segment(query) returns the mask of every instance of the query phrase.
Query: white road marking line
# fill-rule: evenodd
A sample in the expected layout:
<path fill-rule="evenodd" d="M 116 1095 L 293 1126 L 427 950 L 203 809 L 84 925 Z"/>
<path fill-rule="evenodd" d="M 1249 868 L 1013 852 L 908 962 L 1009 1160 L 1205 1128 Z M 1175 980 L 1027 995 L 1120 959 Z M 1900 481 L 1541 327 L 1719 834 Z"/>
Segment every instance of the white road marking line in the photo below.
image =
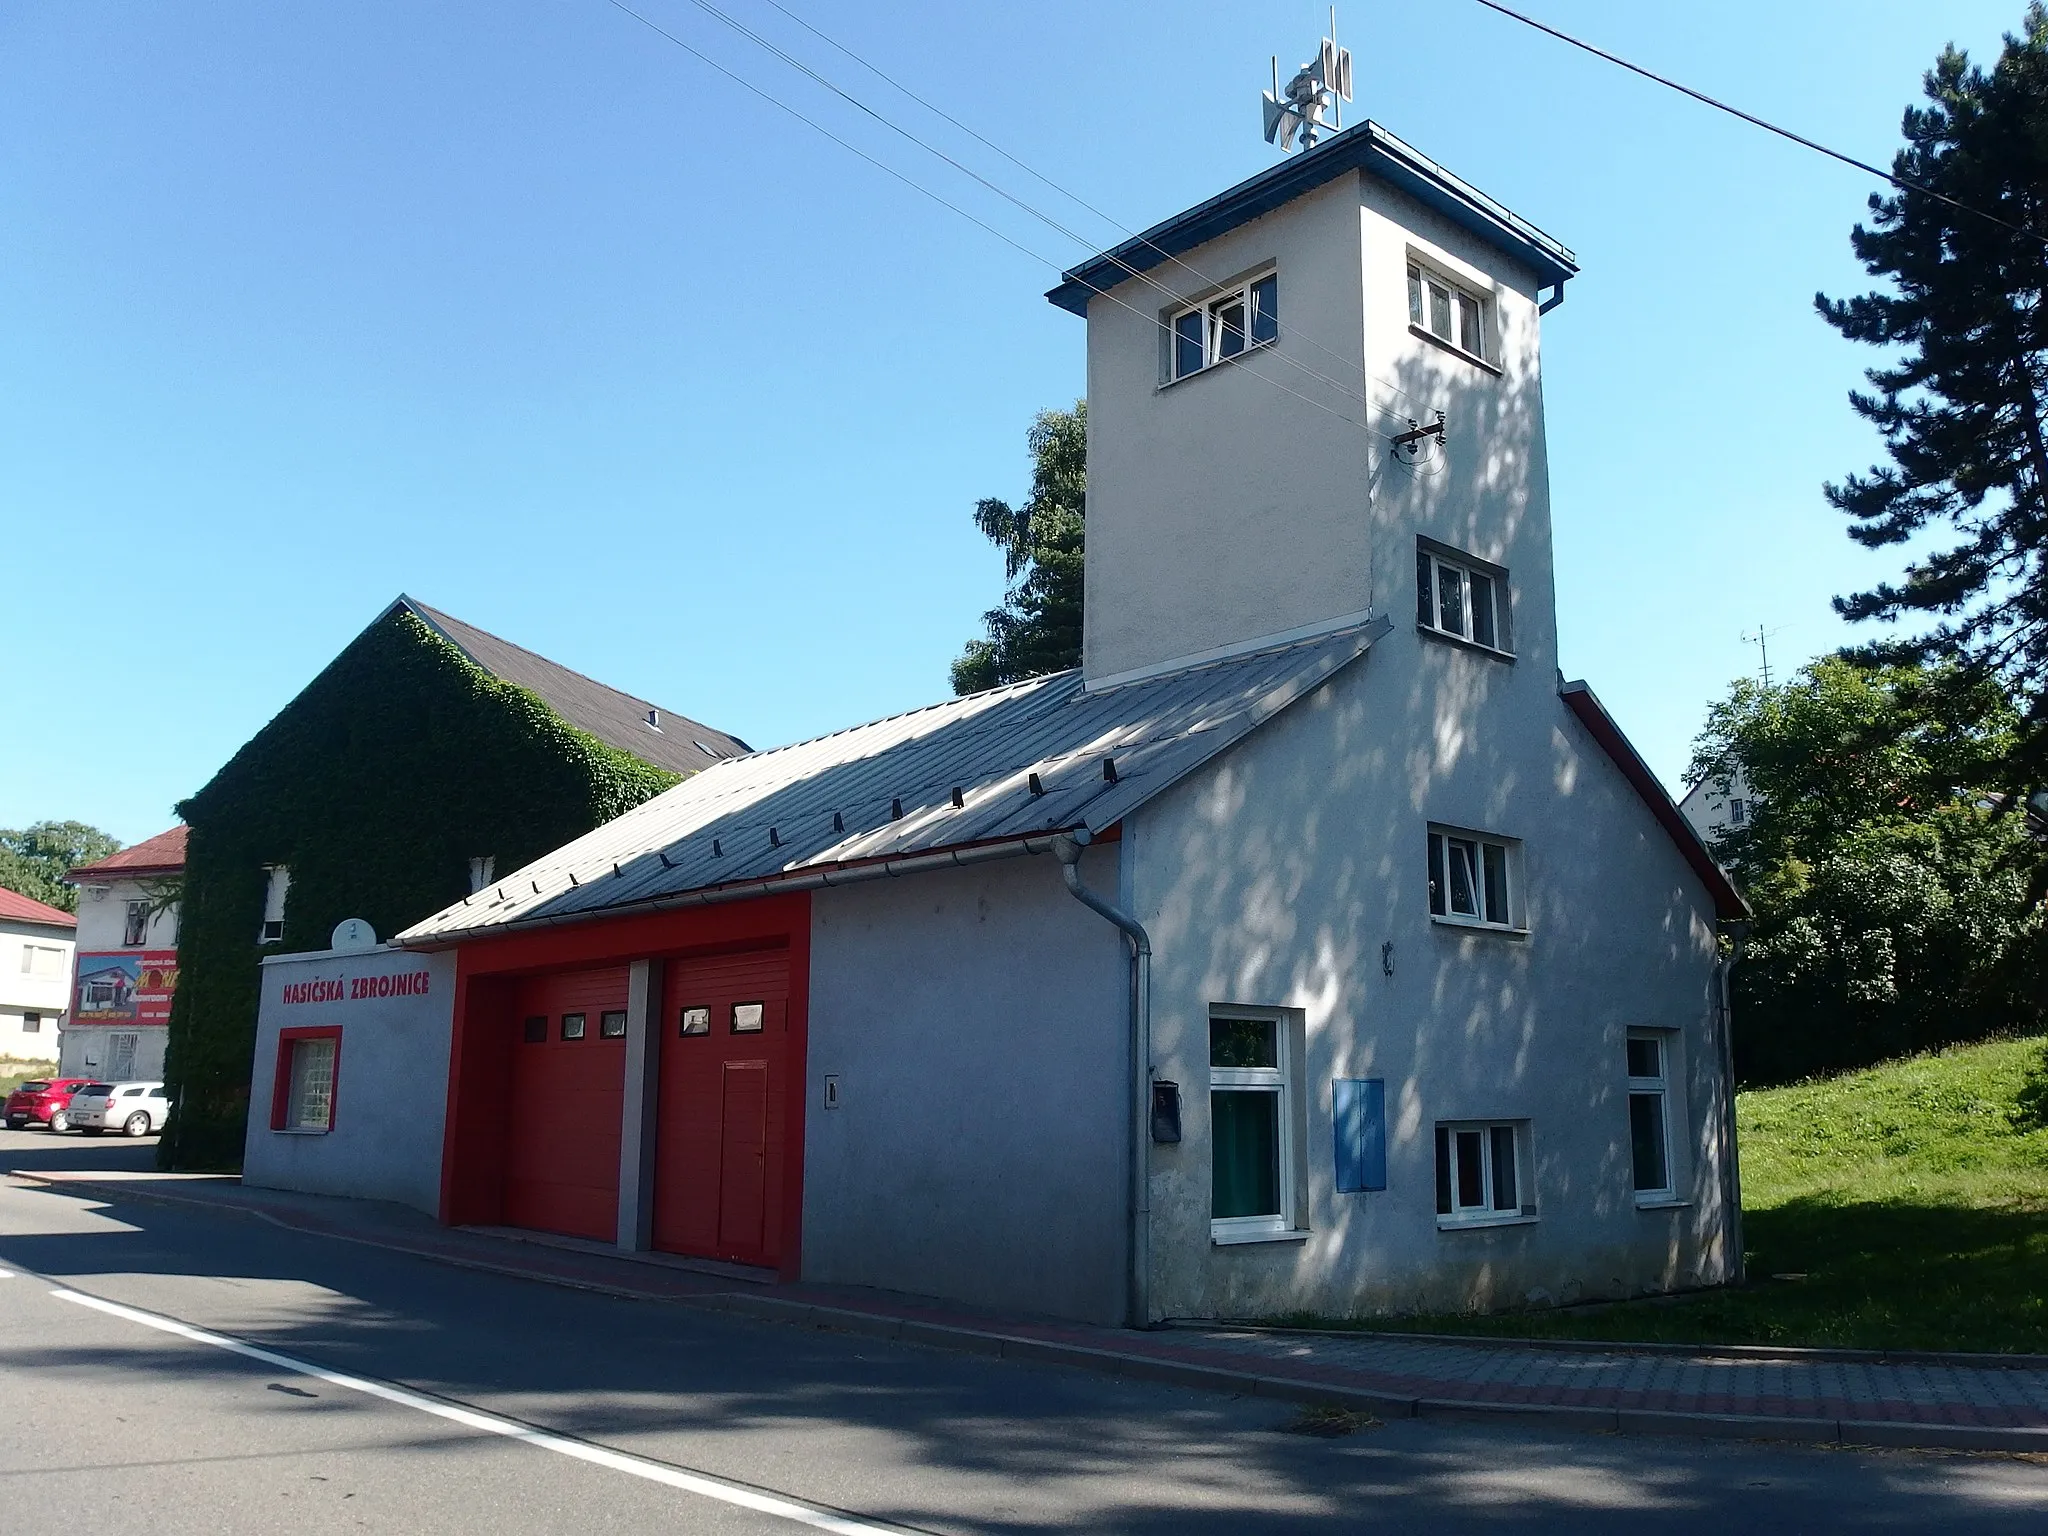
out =
<path fill-rule="evenodd" d="M 155 1314 L 64 1288 L 52 1288 L 50 1295 L 138 1324 L 489 1433 L 632 1476 L 841 1536 L 903 1536 L 906 1528 L 865 1522 L 566 1437 L 480 1411 L 443 1402 L 376 1380 L 344 1374 Z"/>

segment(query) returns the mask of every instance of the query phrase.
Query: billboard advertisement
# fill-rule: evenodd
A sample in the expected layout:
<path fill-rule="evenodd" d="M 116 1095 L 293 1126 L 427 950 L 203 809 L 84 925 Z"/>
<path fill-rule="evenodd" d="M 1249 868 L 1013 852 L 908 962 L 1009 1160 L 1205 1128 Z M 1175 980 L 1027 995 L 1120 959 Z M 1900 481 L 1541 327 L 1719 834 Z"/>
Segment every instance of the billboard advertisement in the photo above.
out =
<path fill-rule="evenodd" d="M 167 1024 L 177 977 L 176 950 L 134 950 L 110 953 L 81 953 L 77 956 L 76 991 L 72 1020 L 73 1024 Z"/>

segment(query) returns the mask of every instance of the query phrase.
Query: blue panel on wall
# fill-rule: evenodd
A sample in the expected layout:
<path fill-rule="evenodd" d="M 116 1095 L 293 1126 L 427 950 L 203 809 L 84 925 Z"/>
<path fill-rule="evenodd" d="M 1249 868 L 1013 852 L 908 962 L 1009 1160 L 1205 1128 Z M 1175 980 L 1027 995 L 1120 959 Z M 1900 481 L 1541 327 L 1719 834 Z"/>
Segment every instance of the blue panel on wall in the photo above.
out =
<path fill-rule="evenodd" d="M 1333 1081 L 1333 1113 L 1336 1185 L 1338 1192 L 1381 1191 L 1386 1188 L 1386 1135 L 1383 1079 L 1338 1079 Z"/>

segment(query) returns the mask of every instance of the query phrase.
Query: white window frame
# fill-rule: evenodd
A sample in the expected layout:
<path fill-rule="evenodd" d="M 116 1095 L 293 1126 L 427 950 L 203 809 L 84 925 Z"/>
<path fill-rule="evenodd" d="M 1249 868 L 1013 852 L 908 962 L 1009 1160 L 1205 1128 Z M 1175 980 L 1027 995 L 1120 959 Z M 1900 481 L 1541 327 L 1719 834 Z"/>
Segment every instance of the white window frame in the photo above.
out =
<path fill-rule="evenodd" d="M 1276 1065 L 1271 1068 L 1209 1067 L 1210 1094 L 1220 1091 L 1260 1091 L 1275 1094 L 1276 1153 L 1278 1168 L 1276 1213 L 1237 1217 L 1211 1217 L 1211 1240 L 1216 1245 L 1298 1238 L 1304 1235 L 1297 1221 L 1299 1143 L 1295 1121 L 1301 1091 L 1295 1080 L 1298 1056 L 1293 1036 L 1293 1016 L 1289 1010 L 1240 1005 L 1215 1005 L 1210 1008 L 1207 1023 L 1246 1021 L 1270 1026 L 1274 1031 Z"/>
<path fill-rule="evenodd" d="M 1411 333 L 1497 371 L 1496 348 L 1491 336 L 1494 308 L 1491 296 L 1464 281 L 1450 276 L 1437 266 L 1411 253 L 1407 261 L 1408 316 Z M 1477 346 L 1468 345 L 1465 321 L 1469 314 L 1472 324 L 1469 334 Z M 1440 312 L 1446 328 L 1436 329 Z"/>
<path fill-rule="evenodd" d="M 1525 933 L 1520 841 L 1498 835 L 1431 822 L 1427 827 L 1426 885 L 1430 917 L 1434 923 L 1506 933 Z M 1453 864 L 1463 857 L 1475 910 L 1470 913 L 1458 911 L 1454 901 L 1457 886 Z M 1495 917 L 1490 875 L 1497 867 L 1501 884 L 1500 917 Z"/>
<path fill-rule="evenodd" d="M 125 903 L 123 947 L 143 947 L 147 945 L 150 921 L 149 902 L 145 899 L 130 899 Z M 131 933 L 136 937 L 129 937 Z"/>
<path fill-rule="evenodd" d="M 1277 268 L 1268 267 L 1245 278 L 1224 291 L 1168 312 L 1164 320 L 1166 343 L 1165 383 L 1172 384 L 1277 343 L 1279 333 L 1277 317 Z M 1181 370 L 1181 323 L 1186 317 L 1202 316 L 1202 360 L 1198 366 Z M 1269 282 L 1273 283 L 1273 335 L 1260 337 L 1253 290 Z M 1224 350 L 1230 327 L 1223 321 L 1226 310 L 1241 304 L 1245 321 L 1240 348 L 1232 353 Z"/>
<path fill-rule="evenodd" d="M 338 1038 L 330 1035 L 294 1039 L 288 1042 L 287 1083 L 287 1102 L 283 1129 L 295 1133 L 323 1133 L 332 1131 L 338 1060 Z M 301 1068 L 301 1055 L 311 1058 L 324 1055 L 324 1079 L 315 1085 L 315 1073 Z"/>
<path fill-rule="evenodd" d="M 259 930 L 259 944 L 281 943 L 284 933 L 285 910 L 291 878 L 289 866 L 280 864 L 263 866 L 266 879 L 263 915 Z"/>
<path fill-rule="evenodd" d="M 1512 591 L 1509 573 L 1505 568 L 1478 560 L 1427 539 L 1417 539 L 1417 626 L 1425 634 L 1456 640 L 1488 654 L 1513 659 Z M 1482 639 L 1475 592 L 1474 577 L 1489 589 L 1488 605 L 1494 639 Z M 1446 599 L 1454 584 L 1459 596 L 1455 612 L 1446 612 Z"/>
<path fill-rule="evenodd" d="M 1454 1230 L 1534 1222 L 1537 1218 L 1533 1172 L 1533 1137 L 1531 1121 L 1524 1119 L 1448 1120 L 1436 1122 L 1432 1139 L 1433 1175 L 1438 1186 L 1436 1193 L 1436 1220 L 1439 1230 Z M 1461 1154 L 1460 1135 L 1480 1137 L 1481 1204 L 1469 1206 L 1460 1205 L 1459 1159 Z M 1513 1148 L 1515 1185 L 1507 1208 L 1497 1204 L 1495 1137 L 1503 1131 Z M 1450 1210 L 1444 1210 L 1444 1157 L 1447 1150 L 1450 1161 L 1447 1172 Z"/>
<path fill-rule="evenodd" d="M 471 857 L 468 861 L 468 873 L 470 894 L 477 894 L 493 883 L 495 876 L 495 855 L 484 855 Z"/>
<path fill-rule="evenodd" d="M 1641 1043 L 1652 1045 L 1657 1054 L 1658 1073 L 1654 1076 L 1638 1076 L 1625 1055 L 1628 1089 L 1628 1126 L 1631 1178 L 1636 1205 L 1646 1208 L 1667 1207 L 1682 1203 L 1677 1192 L 1676 1156 L 1671 1085 L 1674 1031 L 1648 1028 L 1629 1028 L 1625 1048 Z M 1655 1097 L 1662 1145 L 1664 1185 L 1654 1188 L 1635 1186 L 1634 1147 L 1635 1100 Z"/>
<path fill-rule="evenodd" d="M 40 979 L 61 979 L 64 973 L 64 952 L 62 947 L 25 943 L 22 949 L 22 975 Z"/>

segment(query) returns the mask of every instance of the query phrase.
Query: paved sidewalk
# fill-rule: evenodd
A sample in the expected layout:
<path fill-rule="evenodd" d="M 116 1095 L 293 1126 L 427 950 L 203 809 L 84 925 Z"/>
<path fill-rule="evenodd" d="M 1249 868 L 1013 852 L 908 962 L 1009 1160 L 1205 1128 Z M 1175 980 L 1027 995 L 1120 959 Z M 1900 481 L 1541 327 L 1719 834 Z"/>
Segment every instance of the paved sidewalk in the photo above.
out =
<path fill-rule="evenodd" d="M 624 1257 L 599 1245 L 443 1228 L 417 1211 L 375 1203 L 244 1188 L 231 1177 L 48 1171 L 14 1176 L 114 1201 L 130 1199 L 232 1211 L 306 1231 L 548 1282 L 810 1326 L 1216 1390 L 1363 1409 L 1385 1417 L 1515 1419 L 1609 1431 L 2048 1453 L 2048 1370 L 2040 1366 L 1882 1358 L 1828 1351 L 1718 1353 L 1487 1340 L 1466 1342 L 1393 1335 L 1315 1335 L 1230 1327 L 1135 1331 L 994 1315 L 890 1293 L 775 1283 L 728 1268 L 703 1269 L 657 1257 Z"/>

